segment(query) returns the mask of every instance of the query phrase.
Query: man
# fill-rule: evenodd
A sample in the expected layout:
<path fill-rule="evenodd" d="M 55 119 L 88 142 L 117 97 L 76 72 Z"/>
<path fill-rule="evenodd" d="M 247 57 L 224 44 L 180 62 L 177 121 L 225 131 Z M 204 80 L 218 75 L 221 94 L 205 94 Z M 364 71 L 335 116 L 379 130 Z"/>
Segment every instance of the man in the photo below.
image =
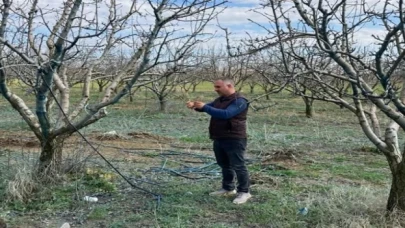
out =
<path fill-rule="evenodd" d="M 234 82 L 228 78 L 214 81 L 214 87 L 219 97 L 212 102 L 206 104 L 200 101 L 191 101 L 187 102 L 187 107 L 200 112 L 205 112 L 211 116 L 209 127 L 209 131 L 210 137 L 213 141 L 213 148 L 217 162 L 222 170 L 222 189 L 218 191 L 209 194 L 213 196 L 224 196 L 237 195 L 232 203 L 239 204 L 245 203 L 252 196 L 249 192 L 249 175 L 245 163 L 245 151 L 247 142 L 246 127 L 246 119 L 248 108 L 248 103 L 246 99 L 234 90 Z M 237 192 L 234 184 L 235 174 L 238 181 Z"/>

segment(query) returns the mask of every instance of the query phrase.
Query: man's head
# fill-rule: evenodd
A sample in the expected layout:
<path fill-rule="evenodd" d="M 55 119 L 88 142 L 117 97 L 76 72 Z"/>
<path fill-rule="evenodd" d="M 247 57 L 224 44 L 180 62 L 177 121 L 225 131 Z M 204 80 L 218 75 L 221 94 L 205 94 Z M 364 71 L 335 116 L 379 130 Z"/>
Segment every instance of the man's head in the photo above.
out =
<path fill-rule="evenodd" d="M 218 95 L 223 96 L 228 96 L 234 93 L 235 93 L 234 83 L 232 79 L 219 79 L 214 81 L 214 88 Z"/>

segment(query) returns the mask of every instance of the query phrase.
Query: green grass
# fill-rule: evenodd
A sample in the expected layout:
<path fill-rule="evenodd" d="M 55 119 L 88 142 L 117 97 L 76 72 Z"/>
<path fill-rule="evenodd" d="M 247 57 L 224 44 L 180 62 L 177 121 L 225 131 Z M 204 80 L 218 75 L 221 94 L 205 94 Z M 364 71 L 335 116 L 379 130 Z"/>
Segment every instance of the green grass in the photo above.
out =
<path fill-rule="evenodd" d="M 209 142 L 209 138 L 208 140 L 207 136 L 198 135 L 196 136 L 184 136 L 180 137 L 180 141 L 187 143 L 205 143 Z"/>
<path fill-rule="evenodd" d="M 108 214 L 108 211 L 112 209 L 107 206 L 97 206 L 99 207 L 94 207 L 94 208 L 90 213 L 88 216 L 88 219 L 93 220 L 101 220 L 105 218 Z"/>
<path fill-rule="evenodd" d="M 325 172 L 332 176 L 337 177 L 342 177 L 346 179 L 353 180 L 358 180 L 365 181 L 377 184 L 385 184 L 391 178 L 387 172 L 382 172 L 377 169 L 371 169 L 367 166 L 356 164 L 345 164 L 337 163 L 339 164 L 323 163 L 313 164 L 306 169 Z"/>
<path fill-rule="evenodd" d="M 387 163 L 383 155 L 379 153 L 363 134 L 354 115 L 333 105 L 318 102 L 314 103 L 315 117 L 311 119 L 305 118 L 303 101 L 299 98 L 294 98 L 284 93 L 271 96 L 271 101 L 262 100 L 263 104 L 279 103 L 270 109 L 257 112 L 250 109 L 248 121 L 249 142 L 247 155 L 253 162 L 249 166 L 249 170 L 256 183 L 252 188 L 253 199 L 246 205 L 234 205 L 231 198 L 209 198 L 208 193 L 220 187 L 220 180 L 217 178 L 199 181 L 193 181 L 163 173 L 152 173 L 147 170 L 151 167 L 162 167 L 161 150 L 144 152 L 140 157 L 154 161 L 150 163 L 141 160 L 128 163 L 123 153 L 117 152 L 111 161 L 126 175 L 162 183 L 162 186 L 153 186 L 137 181 L 137 186 L 162 194 L 163 198 L 157 210 L 152 196 L 133 189 L 119 177 L 111 181 L 103 179 L 99 174 L 89 175 L 82 173 L 76 178 L 70 177 L 60 186 L 49 186 L 34 196 L 32 202 L 0 202 L 0 217 L 4 218 L 11 224 L 30 224 L 31 219 L 47 215 L 51 211 L 55 213 L 52 218 L 70 221 L 76 227 L 277 227 L 399 227 L 405 224 L 401 216 L 389 218 L 384 216 L 384 210 L 389 190 L 390 174 Z M 130 132 L 146 132 L 172 138 L 172 142 L 185 146 L 211 147 L 211 142 L 208 138 L 208 115 L 184 108 L 184 100 L 171 98 L 167 112 L 160 112 L 152 94 L 141 91 L 132 104 L 126 98 L 108 109 L 110 115 L 82 130 L 83 133 L 102 132 L 114 130 L 124 135 Z M 0 99 L 0 122 L 2 130 L 19 131 L 29 131 L 22 119 L 6 103 L 4 99 Z M 0 153 L 0 178 L 7 181 L 0 182 L 0 192 L 3 197 L 8 181 L 14 177 L 6 164 L 9 159 L 13 161 L 21 159 L 20 152 L 14 148 L 12 158 L 6 153 Z M 264 157 L 276 151 L 292 151 L 296 158 L 295 162 L 278 161 L 258 162 Z M 190 94 L 191 98 L 201 97 L 208 102 L 215 97 L 211 83 L 204 83 L 198 87 L 199 93 Z M 87 162 L 89 167 L 96 166 L 107 172 L 112 172 L 110 168 L 94 154 Z M 82 201 L 78 196 L 89 195 L 99 193 L 104 197 L 99 203 L 91 204 Z M 186 157 L 172 157 L 165 165 L 169 168 L 179 168 Z M 303 216 L 297 212 L 303 207 L 308 207 L 309 213 Z M 261 92 L 257 87 L 256 94 L 246 94 L 251 99 Z M 93 93 L 93 100 L 102 96 L 97 93 Z M 72 100 L 78 99 L 77 95 L 73 95 Z M 214 156 L 209 152 L 205 152 L 207 156 Z M 75 87 L 76 92 L 81 90 Z"/>

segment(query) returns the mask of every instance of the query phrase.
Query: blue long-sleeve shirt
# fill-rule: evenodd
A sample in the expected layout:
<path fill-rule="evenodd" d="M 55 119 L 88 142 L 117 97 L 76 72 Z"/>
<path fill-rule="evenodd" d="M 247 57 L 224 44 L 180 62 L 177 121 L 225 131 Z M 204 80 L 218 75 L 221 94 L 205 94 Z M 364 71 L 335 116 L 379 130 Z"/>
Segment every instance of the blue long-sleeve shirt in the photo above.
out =
<path fill-rule="evenodd" d="M 243 98 L 238 98 L 230 104 L 226 109 L 218 109 L 213 107 L 213 102 L 205 104 L 203 108 L 200 110 L 196 110 L 205 112 L 210 115 L 214 118 L 221 119 L 230 119 L 235 116 L 239 114 L 243 111 L 248 107 L 247 101 Z"/>

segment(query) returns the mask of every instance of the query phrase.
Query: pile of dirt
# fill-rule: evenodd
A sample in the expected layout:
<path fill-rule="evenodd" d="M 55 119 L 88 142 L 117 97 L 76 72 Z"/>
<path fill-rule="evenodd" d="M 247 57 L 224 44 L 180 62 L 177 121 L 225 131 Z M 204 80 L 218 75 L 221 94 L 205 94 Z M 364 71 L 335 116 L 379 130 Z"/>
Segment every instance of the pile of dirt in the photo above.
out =
<path fill-rule="evenodd" d="M 165 142 L 169 142 L 173 140 L 172 139 L 168 137 L 161 136 L 149 133 L 143 132 L 131 132 L 126 135 L 124 135 L 120 134 L 115 131 L 111 131 L 109 132 L 101 133 L 99 132 L 94 136 L 97 140 L 102 141 L 112 141 L 122 139 L 126 140 L 131 139 L 137 139 L 149 141 Z"/>
<path fill-rule="evenodd" d="M 0 138 L 0 146 L 3 147 L 12 147 L 16 146 L 29 147 L 38 147 L 40 144 L 38 140 L 34 138 L 20 138 L 16 136 L 11 136 L 7 137 L 4 137 Z"/>
<path fill-rule="evenodd" d="M 280 162 L 285 163 L 289 163 L 293 164 L 297 163 L 297 158 L 293 150 L 282 150 L 278 151 L 275 151 L 271 153 L 264 156 L 263 155 L 262 162 L 263 163 Z"/>

